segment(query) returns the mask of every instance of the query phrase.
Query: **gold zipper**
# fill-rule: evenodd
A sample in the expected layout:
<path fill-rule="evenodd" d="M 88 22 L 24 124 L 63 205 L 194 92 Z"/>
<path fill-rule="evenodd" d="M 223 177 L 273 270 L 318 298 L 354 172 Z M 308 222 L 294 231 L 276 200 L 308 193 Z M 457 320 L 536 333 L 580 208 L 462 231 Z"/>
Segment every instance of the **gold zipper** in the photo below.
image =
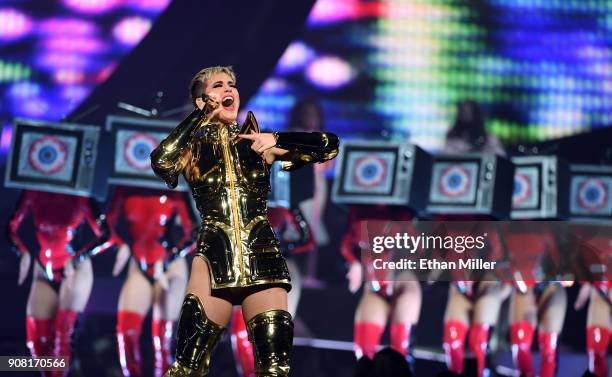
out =
<path fill-rule="evenodd" d="M 232 215 L 232 223 L 235 235 L 236 245 L 236 251 L 238 254 L 241 276 L 240 280 L 245 279 L 244 269 L 244 265 L 242 249 L 241 234 L 241 227 L 238 208 L 235 183 L 234 178 L 235 176 L 230 154 L 229 146 L 228 129 L 224 126 L 221 131 L 221 139 L 226 169 L 226 179 L 230 185 L 230 203 Z"/>

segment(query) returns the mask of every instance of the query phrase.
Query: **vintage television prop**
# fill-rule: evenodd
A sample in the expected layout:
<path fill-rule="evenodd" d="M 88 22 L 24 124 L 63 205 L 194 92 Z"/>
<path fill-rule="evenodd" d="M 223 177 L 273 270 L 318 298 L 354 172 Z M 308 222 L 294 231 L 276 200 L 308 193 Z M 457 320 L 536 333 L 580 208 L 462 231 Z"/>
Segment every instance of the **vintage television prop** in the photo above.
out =
<path fill-rule="evenodd" d="M 432 160 L 429 154 L 418 147 L 408 143 L 361 141 L 346 141 L 341 144 L 336 167 L 336 177 L 332 190 L 332 199 L 335 203 L 348 204 L 365 204 L 374 205 L 379 204 L 407 206 L 417 212 L 422 211 L 426 206 Z"/>
<path fill-rule="evenodd" d="M 174 122 L 146 119 L 114 116 L 107 116 L 106 128 L 112 135 L 112 161 L 108 182 L 112 184 L 160 189 L 168 189 L 165 183 L 155 175 L 151 167 L 150 154 L 178 123 Z M 189 187 L 181 176 L 176 190 L 187 191 Z"/>
<path fill-rule="evenodd" d="M 8 158 L 5 180 L 5 187 L 36 190 L 84 196 L 94 196 L 100 199 L 105 195 L 104 185 L 94 184 L 100 133 L 99 127 L 76 124 L 44 122 L 20 119 L 16 119 L 13 129 L 12 145 Z"/>
<path fill-rule="evenodd" d="M 268 197 L 268 207 L 277 207 L 292 208 L 297 207 L 299 203 L 314 196 L 315 177 L 314 168 L 314 164 L 309 164 L 299 169 L 290 172 L 281 170 L 281 164 L 277 162 L 272 165 L 270 176 L 271 191 Z"/>
<path fill-rule="evenodd" d="M 569 164 L 555 156 L 522 156 L 511 158 L 515 166 L 511 219 L 566 219 L 568 214 L 569 176 Z"/>
<path fill-rule="evenodd" d="M 571 220 L 611 224 L 612 220 L 612 166 L 596 165 L 570 165 L 569 193 L 569 215 Z"/>
<path fill-rule="evenodd" d="M 434 215 L 452 214 L 457 215 L 488 215 L 499 219 L 508 218 L 510 214 L 514 167 L 510 161 L 492 153 L 471 153 L 460 155 L 439 155 L 434 158 L 431 174 L 431 180 L 427 208 L 428 213 Z"/>

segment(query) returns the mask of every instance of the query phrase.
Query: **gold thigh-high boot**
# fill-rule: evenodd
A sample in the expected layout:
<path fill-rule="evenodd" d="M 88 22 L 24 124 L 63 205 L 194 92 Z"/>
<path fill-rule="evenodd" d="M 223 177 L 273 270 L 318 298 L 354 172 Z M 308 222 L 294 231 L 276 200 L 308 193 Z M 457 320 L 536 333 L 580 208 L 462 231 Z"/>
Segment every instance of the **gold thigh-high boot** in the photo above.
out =
<path fill-rule="evenodd" d="M 216 345 L 219 341 L 224 331 L 224 328 L 211 321 L 206 317 L 202 303 L 196 295 L 191 294 L 187 294 L 184 300 L 181 311 L 177 332 L 177 337 L 176 360 L 163 377 L 199 377 L 208 375 L 211 355 Z"/>
<path fill-rule="evenodd" d="M 288 376 L 290 368 L 289 363 L 293 340 L 293 321 L 290 313 L 283 310 L 271 310 L 259 314 L 250 319 L 247 324 L 248 331 L 250 340 L 254 346 L 255 365 L 257 377 L 283 377 Z"/>

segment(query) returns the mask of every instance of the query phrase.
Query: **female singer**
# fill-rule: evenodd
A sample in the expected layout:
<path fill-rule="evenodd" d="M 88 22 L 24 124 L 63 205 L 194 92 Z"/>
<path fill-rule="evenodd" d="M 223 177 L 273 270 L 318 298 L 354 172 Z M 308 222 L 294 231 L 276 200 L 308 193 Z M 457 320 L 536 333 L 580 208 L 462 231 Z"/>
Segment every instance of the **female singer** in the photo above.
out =
<path fill-rule="evenodd" d="M 210 67 L 202 70 L 192 79 L 191 96 L 196 109 L 151 153 L 152 169 L 172 188 L 176 186 L 179 174 L 185 176 L 202 217 L 202 224 L 186 296 L 179 321 L 176 359 L 166 376 L 199 376 L 208 374 L 211 353 L 230 318 L 232 305 L 241 305 L 249 336 L 254 345 L 257 376 L 287 376 L 289 372 L 289 358 L 293 335 L 293 320 L 287 309 L 287 292 L 290 288 L 288 269 L 280 251 L 280 246 L 266 217 L 270 165 L 276 160 L 282 161 L 285 170 L 295 169 L 310 163 L 327 161 L 338 154 L 338 138 L 330 133 L 261 133 L 252 112 L 248 114 L 245 124 L 240 129 L 236 123 L 240 99 L 233 70 L 229 67 Z"/>

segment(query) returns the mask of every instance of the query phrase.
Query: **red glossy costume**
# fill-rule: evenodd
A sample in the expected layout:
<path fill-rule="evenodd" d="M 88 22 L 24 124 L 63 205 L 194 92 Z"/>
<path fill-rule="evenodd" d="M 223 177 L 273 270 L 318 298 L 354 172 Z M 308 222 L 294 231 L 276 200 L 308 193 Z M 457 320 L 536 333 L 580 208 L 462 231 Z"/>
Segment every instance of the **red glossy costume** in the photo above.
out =
<path fill-rule="evenodd" d="M 612 309 L 612 302 L 610 298 L 610 293 L 612 277 L 612 237 L 609 227 L 601 226 L 578 225 L 573 227 L 572 234 L 578 236 L 577 243 L 577 249 L 574 255 L 574 263 L 579 271 L 575 271 L 582 281 L 589 283 L 608 304 L 608 310 Z M 589 371 L 599 377 L 608 377 L 607 355 L 610 342 L 610 329 L 604 326 L 588 325 L 586 331 L 586 343 L 589 362 Z"/>
<path fill-rule="evenodd" d="M 470 324 L 451 319 L 444 323 L 443 345 L 449 370 L 461 374 L 464 368 L 465 341 L 468 337 L 468 345 L 477 362 L 477 377 L 483 376 L 486 365 L 486 358 L 491 327 L 489 324 L 473 322 Z M 474 216 L 440 216 L 437 221 L 453 220 L 462 222 L 445 221 L 445 232 L 438 235 L 454 237 L 469 236 L 475 237 L 486 234 L 486 257 L 480 259 L 487 261 L 499 261 L 503 259 L 503 252 L 498 230 L 484 221 L 491 220 L 487 218 L 481 218 Z M 469 300 L 474 302 L 478 300 L 480 296 L 479 286 L 484 276 L 467 275 L 464 271 L 452 270 L 452 284 Z M 460 253 L 447 249 L 443 258 L 447 261 L 457 261 L 462 258 L 473 257 L 473 251 L 467 251 Z M 494 277 L 489 275 L 489 279 Z"/>
<path fill-rule="evenodd" d="M 154 282 L 154 265 L 158 260 L 167 263 L 176 257 L 179 252 L 192 244 L 192 222 L 182 193 L 140 188 L 117 187 L 111 203 L 108 219 L 113 240 L 118 245 L 126 244 L 117 234 L 114 229 L 122 212 L 132 241 L 131 246 L 132 256 L 143 274 L 150 282 Z M 117 321 L 117 334 L 120 362 L 125 376 L 142 376 L 140 346 L 140 335 L 144 317 L 138 312 L 119 311 Z M 155 354 L 155 376 L 160 376 L 170 367 L 171 343 L 175 321 L 152 318 L 152 331 Z M 180 218 L 183 231 L 183 237 L 174 250 L 169 252 L 162 242 L 175 215 Z"/>
<path fill-rule="evenodd" d="M 561 266 L 561 258 L 553 232 L 536 222 L 522 223 L 513 222 L 506 226 L 503 233 L 504 240 L 509 254 L 514 287 L 519 294 L 525 294 L 529 288 L 533 288 L 537 298 L 551 282 L 542 281 L 544 274 L 554 274 Z M 531 350 L 531 346 L 534 339 L 535 329 L 529 321 L 516 322 L 510 325 L 510 339 L 515 363 L 521 374 L 527 377 L 535 377 L 535 372 Z M 540 377 L 554 377 L 556 368 L 556 356 L 558 333 L 538 331 L 538 340 L 541 356 Z M 549 271 L 544 271 L 545 267 Z"/>
<path fill-rule="evenodd" d="M 587 326 L 587 350 L 589 361 L 589 371 L 596 375 L 598 377 L 605 377 L 609 376 L 608 372 L 607 357 L 608 350 L 610 343 L 610 329 L 602 326 Z"/>
<path fill-rule="evenodd" d="M 9 224 L 9 234 L 19 254 L 28 253 L 27 247 L 18 235 L 19 229 L 28 214 L 32 214 L 37 240 L 40 248 L 36 259 L 45 272 L 50 285 L 58 292 L 63 278 L 63 269 L 66 262 L 71 260 L 75 266 L 84 259 L 109 247 L 107 230 L 104 224 L 99 221 L 104 219 L 95 215 L 95 209 L 91 206 L 88 198 L 77 196 L 36 191 L 25 191 Z M 55 318 L 45 319 L 26 316 L 27 345 L 33 356 L 71 356 L 70 341 L 77 318 L 77 311 L 58 308 Z M 86 247 L 75 251 L 71 244 L 82 221 L 87 221 L 98 239 Z M 64 372 L 45 372 L 49 376 L 62 376 Z"/>
<path fill-rule="evenodd" d="M 306 221 L 298 208 L 292 210 L 280 207 L 268 208 L 267 216 L 270 224 L 279 237 L 281 243 L 281 247 L 284 252 L 290 251 L 294 253 L 308 252 L 314 247 L 315 243 L 314 238 Z M 240 308 L 235 308 L 232 313 L 232 319 L 231 340 L 234 357 L 238 364 L 239 368 L 239 374 L 244 377 L 255 377 L 253 346 L 249 340 L 245 322 Z M 300 235 L 299 239 L 294 242 L 286 242 L 281 235 L 287 226 L 291 226 L 295 229 L 299 230 Z"/>
<path fill-rule="evenodd" d="M 360 260 L 355 255 L 355 248 L 361 252 L 359 245 L 365 238 L 361 224 L 362 221 L 375 221 L 377 229 L 384 221 L 403 222 L 409 222 L 413 219 L 411 212 L 405 208 L 379 205 L 375 206 L 357 206 L 351 207 L 347 232 L 342 240 L 340 252 L 349 265 Z M 367 322 L 355 322 L 354 327 L 354 345 L 357 358 L 364 356 L 373 358 L 380 341 L 384 328 L 375 323 Z M 389 281 L 383 270 L 375 270 L 371 268 L 364 268 L 364 276 L 369 290 L 376 293 L 388 301 L 392 300 L 394 294 L 393 289 L 393 281 Z M 411 345 L 411 333 L 412 327 L 411 323 L 393 322 L 391 326 L 391 346 L 405 356 L 409 356 Z M 391 235 L 401 232 L 415 233 L 412 227 L 408 225 L 407 229 L 385 229 L 385 233 Z M 392 257 L 391 253 L 381 253 L 379 258 L 388 260 Z M 373 264 L 364 261 L 364 265 L 370 266 Z"/>

